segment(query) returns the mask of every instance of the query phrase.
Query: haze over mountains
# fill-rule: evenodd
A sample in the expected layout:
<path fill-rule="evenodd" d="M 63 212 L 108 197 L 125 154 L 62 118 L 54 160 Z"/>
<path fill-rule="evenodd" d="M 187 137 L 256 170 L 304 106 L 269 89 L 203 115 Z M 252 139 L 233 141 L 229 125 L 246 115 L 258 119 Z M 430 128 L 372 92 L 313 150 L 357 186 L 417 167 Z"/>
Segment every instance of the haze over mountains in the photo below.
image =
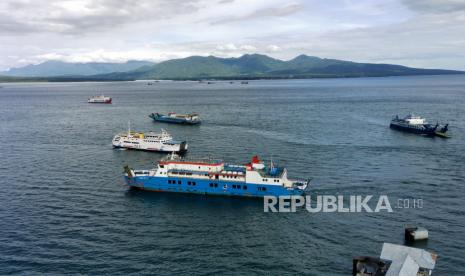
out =
<path fill-rule="evenodd" d="M 39 77 L 57 81 L 76 80 L 121 80 L 154 79 L 191 80 L 206 79 L 241 79 L 304 78 L 349 77 L 369 77 L 415 75 L 456 74 L 461 74 L 465 72 L 450 70 L 413 68 L 399 65 L 362 63 L 332 59 L 326 59 L 304 55 L 300 55 L 289 61 L 285 61 L 258 54 L 247 54 L 237 58 L 222 58 L 211 56 L 204 57 L 200 56 L 193 56 L 185 58 L 169 60 L 155 64 L 151 62 L 141 61 L 129 61 L 125 63 L 68 63 L 57 61 L 49 61 L 36 65 L 30 65 L 25 67 L 12 69 L 1 74 L 18 77 Z"/>
<path fill-rule="evenodd" d="M 124 63 L 108 63 L 100 62 L 78 63 L 72 63 L 60 61 L 48 61 L 35 65 L 28 65 L 24 67 L 16 68 L 12 68 L 9 70 L 4 72 L 0 72 L 0 75 L 8 76 L 27 77 L 41 77 L 64 76 L 86 76 L 111 73 L 116 72 L 125 72 L 134 70 L 146 66 L 151 66 L 155 64 L 153 62 L 132 60 Z"/>

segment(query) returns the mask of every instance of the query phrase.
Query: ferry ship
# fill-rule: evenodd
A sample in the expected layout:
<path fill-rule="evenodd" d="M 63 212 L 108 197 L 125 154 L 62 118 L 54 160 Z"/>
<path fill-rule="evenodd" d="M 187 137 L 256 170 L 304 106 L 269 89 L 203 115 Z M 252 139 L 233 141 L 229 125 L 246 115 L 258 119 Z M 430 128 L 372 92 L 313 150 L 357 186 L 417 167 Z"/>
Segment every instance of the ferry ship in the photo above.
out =
<path fill-rule="evenodd" d="M 93 96 L 88 99 L 88 103 L 94 103 L 111 104 L 112 102 L 112 98 L 110 97 L 106 97 L 103 95 L 99 96 Z"/>
<path fill-rule="evenodd" d="M 424 118 L 410 114 L 404 118 L 400 118 L 397 116 L 393 119 L 390 124 L 390 128 L 402 131 L 407 132 L 429 136 L 438 136 L 442 137 L 447 138 L 446 132 L 448 131 L 448 124 L 442 127 L 438 131 L 439 124 L 434 125 L 434 126 L 426 122 Z"/>
<path fill-rule="evenodd" d="M 153 113 L 148 116 L 151 118 L 155 121 L 168 123 L 179 124 L 186 124 L 193 125 L 198 124 L 201 122 L 199 114 L 195 113 L 187 114 L 167 113 L 169 114 L 167 115 L 157 113 Z"/>
<path fill-rule="evenodd" d="M 121 133 L 113 137 L 112 144 L 114 148 L 123 148 L 128 149 L 150 151 L 162 152 L 166 152 L 173 153 L 171 152 L 183 153 L 187 151 L 188 145 L 186 141 L 179 141 L 173 140 L 172 136 L 169 133 L 162 129 L 161 133 L 149 132 L 148 133 L 138 132 L 131 131 L 129 127 L 129 131 Z"/>
<path fill-rule="evenodd" d="M 128 185 L 134 188 L 151 191 L 188 193 L 212 195 L 235 196 L 254 197 L 292 195 L 303 195 L 307 190 L 310 180 L 294 180 L 288 179 L 287 169 L 275 166 L 271 163 L 267 166 L 255 155 L 250 163 L 243 165 L 229 165 L 220 160 L 204 159 L 185 159 L 173 154 L 168 157 L 159 161 L 155 168 L 147 170 L 135 170 L 125 165 L 125 173 L 124 177 Z"/>

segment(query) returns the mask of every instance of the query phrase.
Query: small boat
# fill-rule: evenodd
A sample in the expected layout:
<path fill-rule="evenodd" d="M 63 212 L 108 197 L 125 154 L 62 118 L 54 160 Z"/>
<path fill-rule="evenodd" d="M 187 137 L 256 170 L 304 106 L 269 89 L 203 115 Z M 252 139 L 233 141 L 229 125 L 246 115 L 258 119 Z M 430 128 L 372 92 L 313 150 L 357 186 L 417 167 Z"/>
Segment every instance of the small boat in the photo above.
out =
<path fill-rule="evenodd" d="M 248 84 L 248 81 L 241 81 L 241 84 Z"/>
<path fill-rule="evenodd" d="M 88 103 L 94 103 L 111 104 L 112 102 L 112 98 L 110 97 L 106 97 L 103 95 L 99 96 L 93 96 L 88 99 Z"/>
<path fill-rule="evenodd" d="M 186 152 L 188 148 L 187 141 L 176 141 L 169 133 L 162 129 L 162 133 L 149 132 L 147 133 L 130 131 L 130 127 L 127 132 L 124 132 L 114 136 L 112 142 L 113 148 L 121 148 L 146 151 L 165 152 L 171 153 L 175 152 L 182 153 Z"/>
<path fill-rule="evenodd" d="M 390 128 L 395 129 L 401 131 L 423 135 L 428 136 L 437 136 L 445 138 L 448 137 L 446 133 L 448 130 L 448 124 L 442 127 L 438 130 L 440 126 L 438 123 L 434 125 L 427 123 L 425 119 L 411 114 L 403 118 L 400 118 L 397 116 L 391 120 Z"/>
<path fill-rule="evenodd" d="M 153 113 L 148 116 L 151 118 L 155 121 L 157 122 L 161 122 L 177 124 L 186 124 L 193 125 L 200 124 L 201 122 L 199 114 L 195 113 L 186 114 L 168 113 L 168 115 L 166 115 L 158 113 Z"/>
<path fill-rule="evenodd" d="M 448 124 L 446 124 L 446 125 L 442 127 L 439 131 L 435 131 L 435 135 L 442 138 L 450 138 L 450 136 L 446 133 L 448 130 Z"/>
<path fill-rule="evenodd" d="M 236 165 L 226 164 L 221 160 L 214 160 L 209 158 L 195 159 L 186 159 L 172 154 L 166 158 L 159 161 L 155 168 L 147 170 L 135 170 L 125 165 L 125 179 L 128 186 L 144 190 L 163 192 L 172 192 L 243 197 L 256 197 L 290 195 L 302 195 L 306 193 L 310 180 L 296 180 L 288 179 L 287 169 L 275 166 L 272 161 L 268 167 L 256 156 L 253 157 L 251 162 L 244 165 Z"/>

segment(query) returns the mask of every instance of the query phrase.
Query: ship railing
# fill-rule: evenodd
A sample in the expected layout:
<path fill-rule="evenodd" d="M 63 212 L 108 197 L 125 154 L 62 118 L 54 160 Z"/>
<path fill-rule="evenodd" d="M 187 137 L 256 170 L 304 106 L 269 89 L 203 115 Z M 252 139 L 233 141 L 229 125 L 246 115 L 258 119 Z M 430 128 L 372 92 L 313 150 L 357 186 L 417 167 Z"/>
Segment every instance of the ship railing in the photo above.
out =
<path fill-rule="evenodd" d="M 223 161 L 219 159 L 205 158 L 187 158 L 176 154 L 171 154 L 173 155 L 169 155 L 161 159 L 163 161 L 178 161 L 194 163 L 200 163 L 208 165 L 209 164 L 214 164 L 223 163 Z"/>

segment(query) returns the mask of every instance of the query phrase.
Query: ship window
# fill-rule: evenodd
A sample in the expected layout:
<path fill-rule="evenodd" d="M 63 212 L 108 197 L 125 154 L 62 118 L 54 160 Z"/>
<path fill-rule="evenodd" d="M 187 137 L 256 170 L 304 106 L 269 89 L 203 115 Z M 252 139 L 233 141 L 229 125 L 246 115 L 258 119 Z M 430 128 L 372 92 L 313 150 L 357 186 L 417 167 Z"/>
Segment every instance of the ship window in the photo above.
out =
<path fill-rule="evenodd" d="M 218 187 L 218 184 L 216 183 L 213 185 L 216 187 Z"/>
<path fill-rule="evenodd" d="M 188 185 L 191 185 L 191 183 L 192 182 L 188 181 Z"/>
<path fill-rule="evenodd" d="M 232 185 L 232 188 L 235 189 L 236 187 L 236 185 Z"/>
<path fill-rule="evenodd" d="M 262 191 L 266 191 L 266 187 L 262 187 Z"/>
<path fill-rule="evenodd" d="M 212 187 L 213 187 L 213 183 L 209 183 L 209 186 Z"/>
<path fill-rule="evenodd" d="M 241 186 L 239 185 L 237 185 L 237 189 L 241 189 Z"/>
<path fill-rule="evenodd" d="M 182 181 L 178 180 L 178 184 L 181 184 L 181 182 Z"/>
<path fill-rule="evenodd" d="M 164 168 L 164 165 L 160 165 L 160 168 Z"/>
<path fill-rule="evenodd" d="M 247 186 L 244 185 L 243 188 L 245 190 L 247 190 Z"/>
<path fill-rule="evenodd" d="M 195 186 L 196 184 L 196 182 L 192 182 L 192 185 Z"/>

